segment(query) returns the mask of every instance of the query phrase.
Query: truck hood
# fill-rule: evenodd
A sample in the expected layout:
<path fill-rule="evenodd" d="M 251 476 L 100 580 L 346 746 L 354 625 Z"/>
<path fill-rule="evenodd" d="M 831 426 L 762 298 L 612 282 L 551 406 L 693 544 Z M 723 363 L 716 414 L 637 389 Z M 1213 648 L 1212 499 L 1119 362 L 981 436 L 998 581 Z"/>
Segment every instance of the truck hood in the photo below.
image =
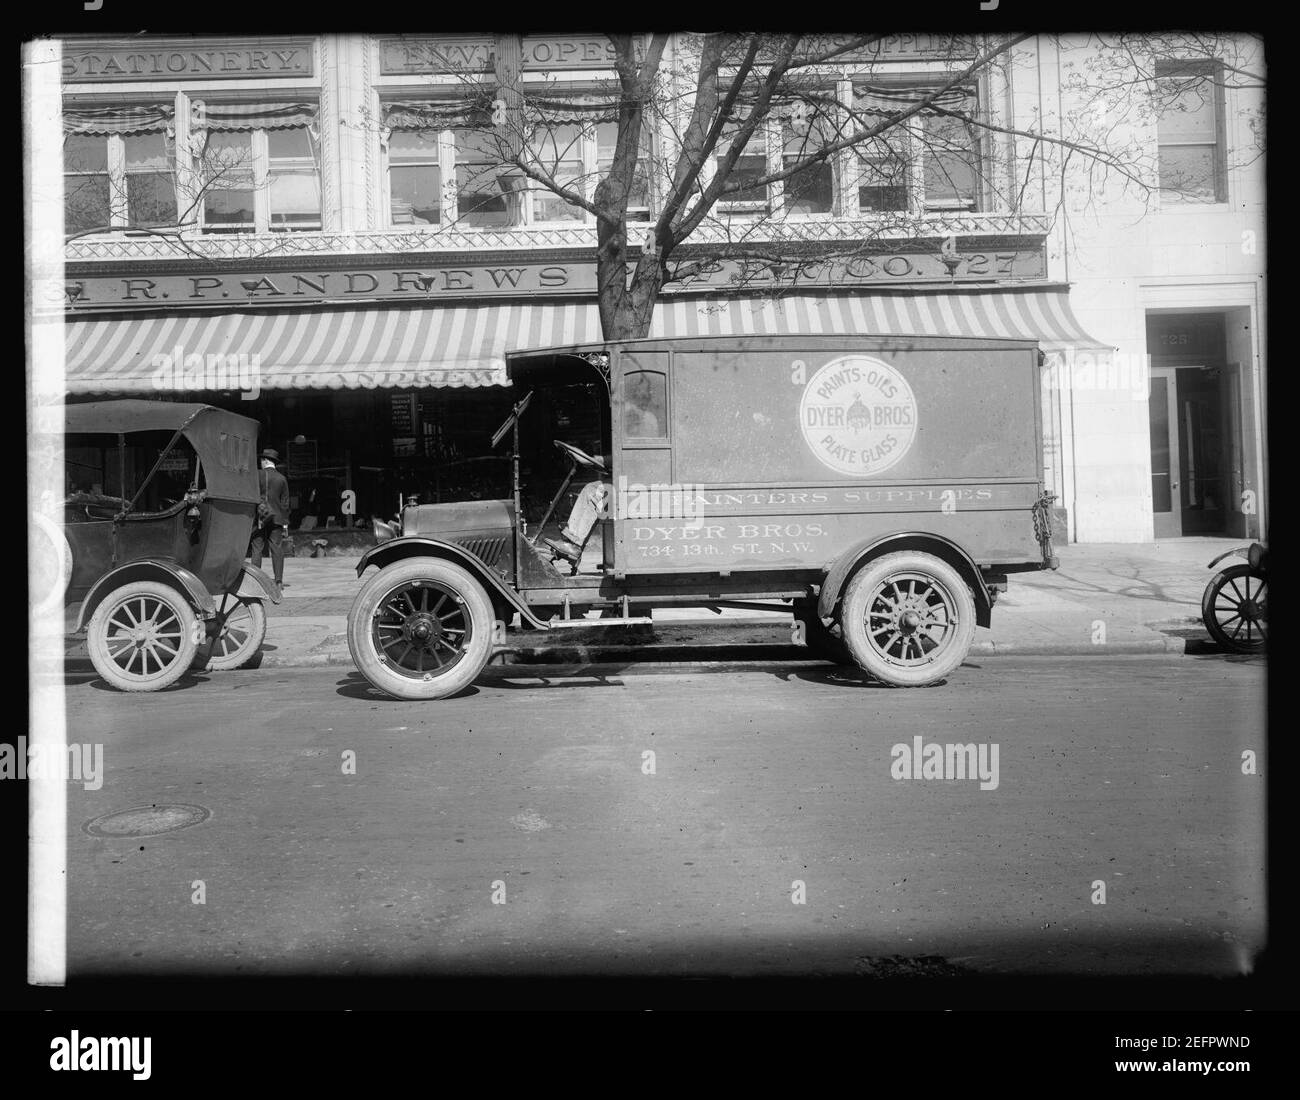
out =
<path fill-rule="evenodd" d="M 465 537 L 506 535 L 512 530 L 513 503 L 509 500 L 485 500 L 423 505 L 405 508 L 402 513 L 402 535 L 419 535 L 457 542 Z"/>

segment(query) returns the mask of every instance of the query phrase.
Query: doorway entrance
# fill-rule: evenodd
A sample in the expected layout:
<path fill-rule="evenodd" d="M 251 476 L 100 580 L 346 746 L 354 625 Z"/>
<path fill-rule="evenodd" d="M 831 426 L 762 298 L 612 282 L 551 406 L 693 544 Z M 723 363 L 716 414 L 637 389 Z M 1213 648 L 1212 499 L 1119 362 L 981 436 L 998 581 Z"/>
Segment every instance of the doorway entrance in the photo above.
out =
<path fill-rule="evenodd" d="M 1181 313 L 1149 313 L 1147 317 L 1147 346 L 1151 357 L 1149 405 L 1153 522 L 1155 538 L 1229 534 L 1233 481 L 1241 469 L 1240 368 L 1227 362 L 1223 312 Z"/>

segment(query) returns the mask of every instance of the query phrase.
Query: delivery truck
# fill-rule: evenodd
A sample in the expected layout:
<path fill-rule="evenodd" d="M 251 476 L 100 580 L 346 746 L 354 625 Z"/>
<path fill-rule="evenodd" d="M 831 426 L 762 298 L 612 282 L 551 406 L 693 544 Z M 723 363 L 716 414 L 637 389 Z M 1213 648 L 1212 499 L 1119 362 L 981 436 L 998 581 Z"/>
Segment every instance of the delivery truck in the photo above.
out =
<path fill-rule="evenodd" d="M 349 615 L 348 640 L 356 665 L 372 685 L 400 699 L 435 699 L 456 693 L 472 682 L 514 629 L 549 630 L 647 623 L 658 608 L 758 609 L 789 616 L 795 635 L 828 659 L 850 661 L 884 684 L 902 687 L 938 684 L 963 662 L 978 627 L 989 627 L 996 598 L 1016 572 L 1057 567 L 1051 544 L 1051 495 L 1044 493 L 1040 350 L 1033 341 L 915 336 L 753 336 L 629 340 L 516 352 L 506 358 L 516 400 L 493 441 L 510 452 L 510 497 L 408 506 L 393 523 L 376 523 L 377 544 L 358 563 L 361 586 Z"/>

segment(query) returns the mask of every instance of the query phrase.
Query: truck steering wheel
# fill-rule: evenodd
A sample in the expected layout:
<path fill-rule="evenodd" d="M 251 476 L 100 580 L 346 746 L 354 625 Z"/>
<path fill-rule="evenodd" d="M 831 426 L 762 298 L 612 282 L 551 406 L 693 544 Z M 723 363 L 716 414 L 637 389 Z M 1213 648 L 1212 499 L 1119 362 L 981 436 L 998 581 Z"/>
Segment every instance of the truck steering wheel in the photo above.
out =
<path fill-rule="evenodd" d="M 572 460 L 580 466 L 599 469 L 603 471 L 605 467 L 604 462 L 569 444 L 555 439 L 554 444 Z"/>

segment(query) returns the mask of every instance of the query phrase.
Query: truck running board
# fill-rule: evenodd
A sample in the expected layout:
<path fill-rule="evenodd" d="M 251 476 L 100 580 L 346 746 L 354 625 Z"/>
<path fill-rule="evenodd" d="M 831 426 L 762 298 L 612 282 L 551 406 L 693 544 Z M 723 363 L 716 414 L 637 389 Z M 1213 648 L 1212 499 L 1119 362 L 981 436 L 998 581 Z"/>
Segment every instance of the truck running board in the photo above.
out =
<path fill-rule="evenodd" d="M 593 627 L 599 627 L 618 626 L 632 624 L 651 624 L 654 620 L 648 616 L 638 616 L 636 617 L 619 617 L 592 619 L 579 618 L 567 619 L 551 619 L 547 625 L 552 628 Z"/>

